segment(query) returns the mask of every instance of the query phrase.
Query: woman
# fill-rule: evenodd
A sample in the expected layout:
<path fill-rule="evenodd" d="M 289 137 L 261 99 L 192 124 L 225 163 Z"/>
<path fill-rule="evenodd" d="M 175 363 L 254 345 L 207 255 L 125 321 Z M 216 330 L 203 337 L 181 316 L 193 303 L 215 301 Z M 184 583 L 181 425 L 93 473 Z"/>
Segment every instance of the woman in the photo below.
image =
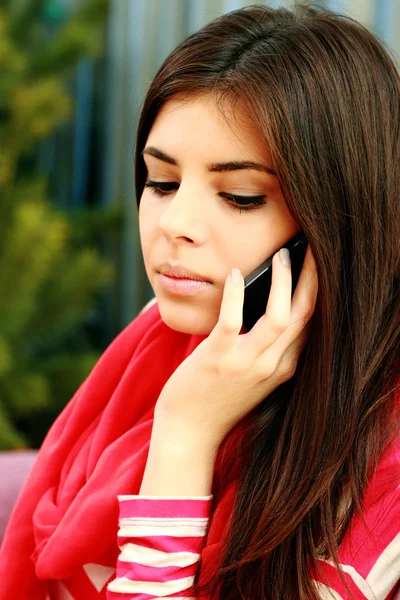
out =
<path fill-rule="evenodd" d="M 184 40 L 167 58 L 149 87 L 139 123 L 136 152 L 136 185 L 141 243 L 146 271 L 157 299 L 116 338 L 50 430 L 13 514 L 2 550 L 2 598 L 73 598 L 146 599 L 155 597 L 290 600 L 393 598 L 400 578 L 400 438 L 398 430 L 400 314 L 399 296 L 400 84 L 395 64 L 380 42 L 362 26 L 348 18 L 308 7 L 274 10 L 256 5 L 221 16 Z M 265 314 L 247 334 L 242 330 L 243 278 L 273 254 L 273 282 Z M 308 240 L 306 259 L 292 299 L 288 253 L 279 249 L 299 230 Z M 204 281 L 190 284 L 168 277 L 175 264 L 174 276 L 190 275 Z M 118 500 L 121 517 L 117 548 Z M 227 276 L 236 267 L 236 280 Z"/>

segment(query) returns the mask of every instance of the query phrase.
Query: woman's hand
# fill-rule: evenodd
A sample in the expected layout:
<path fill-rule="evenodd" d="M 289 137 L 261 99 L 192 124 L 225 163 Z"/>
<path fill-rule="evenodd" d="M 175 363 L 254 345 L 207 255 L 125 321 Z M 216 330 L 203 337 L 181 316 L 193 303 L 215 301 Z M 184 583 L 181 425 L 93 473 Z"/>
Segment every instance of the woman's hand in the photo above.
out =
<path fill-rule="evenodd" d="M 318 281 L 315 263 L 311 250 L 308 246 L 301 274 L 292 299 L 291 294 L 291 268 L 283 265 L 278 252 L 273 256 L 272 285 L 265 313 L 248 333 L 239 335 L 242 327 L 242 316 L 244 296 L 244 281 L 241 274 L 239 283 L 232 282 L 229 274 L 226 279 L 218 322 L 211 332 L 179 366 L 165 384 L 155 407 L 155 416 L 163 422 L 172 423 L 190 436 L 191 432 L 209 443 L 218 447 L 228 432 L 248 413 L 280 385 L 292 377 L 295 372 L 300 352 L 307 337 L 307 324 L 314 311 L 318 287 Z"/>

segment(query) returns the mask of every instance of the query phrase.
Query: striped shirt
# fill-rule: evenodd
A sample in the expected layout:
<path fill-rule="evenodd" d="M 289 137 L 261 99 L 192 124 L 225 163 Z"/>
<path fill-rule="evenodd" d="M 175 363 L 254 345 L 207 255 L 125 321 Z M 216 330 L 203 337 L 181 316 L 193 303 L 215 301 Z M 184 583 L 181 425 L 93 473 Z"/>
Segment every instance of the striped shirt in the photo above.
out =
<path fill-rule="evenodd" d="M 119 496 L 120 512 L 118 541 L 121 552 L 118 559 L 116 577 L 107 585 L 107 600 L 146 600 L 157 598 L 171 597 L 177 600 L 196 600 L 195 596 L 190 595 L 196 569 L 204 542 L 213 496 L 195 497 L 157 497 L 134 495 Z M 378 504 L 371 505 L 364 515 L 372 530 L 368 534 L 361 518 L 355 516 L 339 552 L 340 563 L 347 584 L 357 600 L 388 600 L 394 597 L 395 590 L 400 580 L 400 487 L 388 496 L 383 493 Z M 322 560 L 318 562 L 319 573 L 313 577 L 321 599 L 348 599 L 349 595 L 336 569 L 331 562 Z"/>
<path fill-rule="evenodd" d="M 205 544 L 213 496 L 164 497 L 133 495 L 122 495 L 118 497 L 119 507 L 118 539 L 119 553 L 116 566 L 110 567 L 108 563 L 83 565 L 69 580 L 49 582 L 49 591 L 46 600 L 146 600 L 169 597 L 179 600 L 196 600 L 190 594 L 196 568 Z M 353 517 L 339 550 L 339 560 L 344 577 L 356 600 L 400 600 L 400 437 L 382 457 L 376 470 L 369 482 L 362 502 L 363 514 Z M 317 560 L 318 573 L 311 573 L 321 600 L 349 600 L 349 595 L 334 565 L 329 561 Z"/>
<path fill-rule="evenodd" d="M 190 596 L 190 587 L 193 583 L 194 574 L 203 548 L 211 508 L 212 496 L 198 497 L 158 497 L 131 495 L 118 497 L 120 505 L 118 544 L 121 550 L 117 564 L 116 578 L 108 586 L 107 599 L 114 600 L 126 599 L 145 600 L 151 598 L 172 597 L 176 600 L 196 600 L 195 596 Z"/>

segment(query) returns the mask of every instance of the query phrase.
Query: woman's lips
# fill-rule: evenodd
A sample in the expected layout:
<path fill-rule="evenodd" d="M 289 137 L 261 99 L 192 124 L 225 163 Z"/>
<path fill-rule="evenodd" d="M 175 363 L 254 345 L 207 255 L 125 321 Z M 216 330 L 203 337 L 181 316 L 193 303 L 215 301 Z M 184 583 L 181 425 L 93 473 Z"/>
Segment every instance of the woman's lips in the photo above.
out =
<path fill-rule="evenodd" d="M 180 278 L 168 276 L 158 272 L 158 276 L 161 284 L 165 290 L 178 295 L 185 295 L 187 296 L 196 294 L 204 291 L 210 287 L 212 283 L 204 281 L 200 281 L 186 278 Z"/>

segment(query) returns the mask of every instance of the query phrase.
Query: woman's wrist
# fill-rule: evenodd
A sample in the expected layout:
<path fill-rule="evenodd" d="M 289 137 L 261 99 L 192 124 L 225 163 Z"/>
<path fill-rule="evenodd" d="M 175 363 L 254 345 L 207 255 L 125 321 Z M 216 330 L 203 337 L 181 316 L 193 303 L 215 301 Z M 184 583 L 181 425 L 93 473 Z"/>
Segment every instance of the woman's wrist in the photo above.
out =
<path fill-rule="evenodd" d="M 177 422 L 162 418 L 158 415 L 154 420 L 152 433 L 146 466 L 140 490 L 140 495 L 169 496 L 206 496 L 211 494 L 214 469 L 218 446 L 211 440 L 197 432 Z"/>
<path fill-rule="evenodd" d="M 165 410 L 155 407 L 152 437 L 162 438 L 165 442 L 178 449 L 183 446 L 187 452 L 195 451 L 215 455 L 222 441 L 213 431 L 205 431 L 195 423 L 192 423 L 175 415 L 169 415 Z"/>

